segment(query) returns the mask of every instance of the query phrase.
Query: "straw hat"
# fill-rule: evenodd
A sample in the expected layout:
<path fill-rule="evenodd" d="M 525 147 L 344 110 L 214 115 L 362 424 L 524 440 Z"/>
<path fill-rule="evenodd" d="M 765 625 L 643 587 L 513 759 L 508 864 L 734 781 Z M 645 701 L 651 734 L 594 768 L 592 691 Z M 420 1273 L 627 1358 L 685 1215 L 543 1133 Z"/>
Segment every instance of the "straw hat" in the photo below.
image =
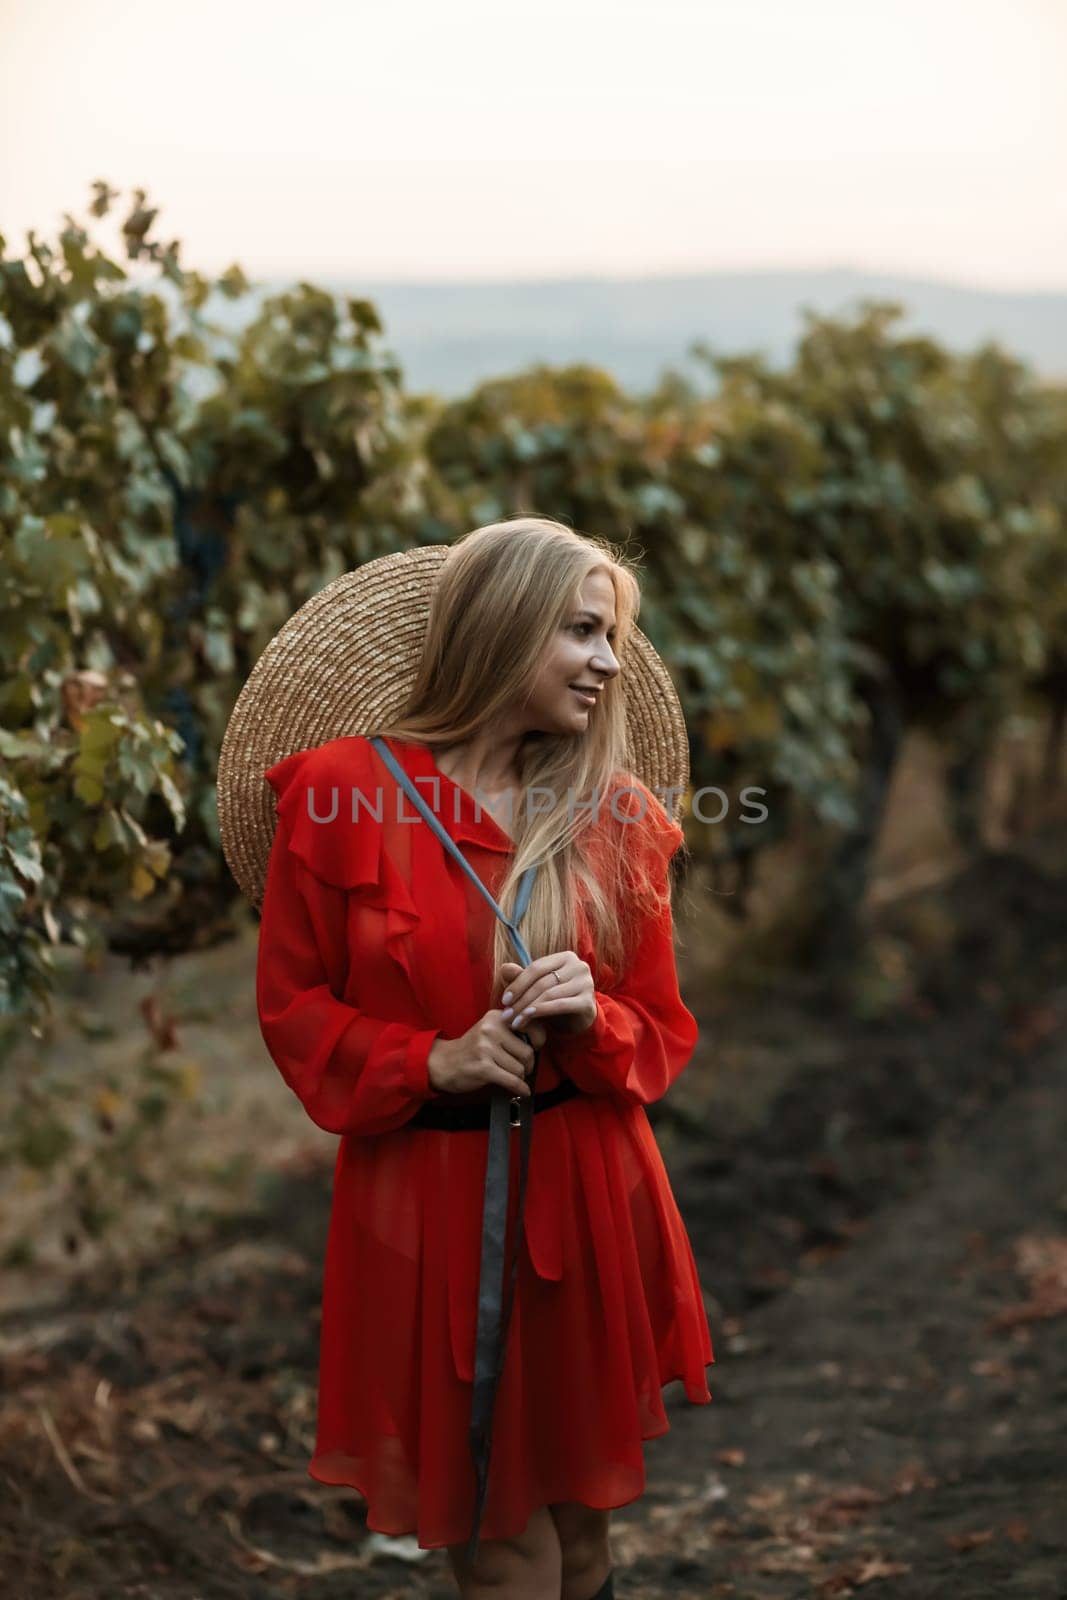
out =
<path fill-rule="evenodd" d="M 242 892 L 258 907 L 261 903 L 276 819 L 273 792 L 262 774 L 285 756 L 345 736 L 372 734 L 399 716 L 414 680 L 421 655 L 436 576 L 449 551 L 448 544 L 430 544 L 376 558 L 341 576 L 303 604 L 267 645 L 242 688 L 229 719 L 221 749 L 217 777 L 218 816 L 223 854 Z M 625 662 L 629 769 L 661 798 L 666 790 L 677 791 L 673 820 L 678 820 L 689 778 L 688 739 L 680 702 L 664 663 L 646 636 L 634 625 Z"/>

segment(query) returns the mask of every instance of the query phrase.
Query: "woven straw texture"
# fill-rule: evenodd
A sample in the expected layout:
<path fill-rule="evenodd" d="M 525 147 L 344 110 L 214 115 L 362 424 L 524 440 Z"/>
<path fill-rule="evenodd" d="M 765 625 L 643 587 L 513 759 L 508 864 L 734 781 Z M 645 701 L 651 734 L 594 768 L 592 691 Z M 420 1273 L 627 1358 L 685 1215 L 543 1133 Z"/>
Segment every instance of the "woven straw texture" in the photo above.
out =
<path fill-rule="evenodd" d="M 275 823 L 274 796 L 262 773 L 288 755 L 340 737 L 371 734 L 400 714 L 416 674 L 426 632 L 435 576 L 450 547 L 444 543 L 388 554 L 343 574 L 302 605 L 269 643 L 246 680 L 229 719 L 220 754 L 217 781 L 218 813 L 223 854 L 240 888 L 257 909 L 261 902 Z M 681 706 L 667 669 L 648 638 L 634 626 L 624 668 L 627 703 L 627 767 L 654 791 L 678 790 L 673 819 L 679 820 L 689 780 L 688 738 Z"/>

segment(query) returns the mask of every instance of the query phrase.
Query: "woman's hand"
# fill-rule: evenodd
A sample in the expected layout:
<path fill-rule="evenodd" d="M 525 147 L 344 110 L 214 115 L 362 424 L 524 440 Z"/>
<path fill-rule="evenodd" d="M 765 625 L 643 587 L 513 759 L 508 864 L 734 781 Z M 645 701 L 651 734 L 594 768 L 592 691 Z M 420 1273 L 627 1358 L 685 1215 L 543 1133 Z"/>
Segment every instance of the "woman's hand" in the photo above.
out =
<path fill-rule="evenodd" d="M 597 1004 L 591 968 L 574 951 L 566 950 L 537 958 L 524 968 L 517 962 L 504 962 L 500 969 L 503 991 L 502 1002 L 504 1022 L 520 1031 L 528 1026 L 531 1011 L 537 1019 L 556 1023 L 561 1031 L 579 1035 L 593 1026 L 597 1015 Z"/>
<path fill-rule="evenodd" d="M 486 1013 L 459 1039 L 438 1038 L 431 1048 L 427 1062 L 430 1087 L 436 1091 L 462 1095 L 490 1084 L 507 1088 L 511 1094 L 528 1096 L 532 1093 L 526 1078 L 534 1063 L 535 1053 L 545 1043 L 545 1027 L 532 1019 L 517 1030 L 511 1029 L 499 1010 L 495 1008 Z M 521 1037 L 520 1033 L 528 1035 L 529 1042 Z"/>

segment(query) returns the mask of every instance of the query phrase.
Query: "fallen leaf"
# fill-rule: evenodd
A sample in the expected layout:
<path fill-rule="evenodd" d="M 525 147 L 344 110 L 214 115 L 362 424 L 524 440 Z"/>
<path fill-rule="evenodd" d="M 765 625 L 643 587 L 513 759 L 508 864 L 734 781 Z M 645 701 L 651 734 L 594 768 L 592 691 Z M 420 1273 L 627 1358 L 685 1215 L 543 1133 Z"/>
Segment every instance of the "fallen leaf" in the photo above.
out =
<path fill-rule="evenodd" d="M 1067 1237 L 1023 1235 L 1014 1242 L 1015 1269 L 1025 1280 L 1030 1293 L 1029 1300 L 1006 1308 L 990 1319 L 988 1326 L 994 1332 L 1026 1323 L 1067 1314 Z"/>
<path fill-rule="evenodd" d="M 962 1553 L 974 1548 L 988 1544 L 993 1541 L 994 1535 L 993 1530 L 974 1530 L 970 1532 L 948 1535 L 946 1541 L 952 1549 Z"/>

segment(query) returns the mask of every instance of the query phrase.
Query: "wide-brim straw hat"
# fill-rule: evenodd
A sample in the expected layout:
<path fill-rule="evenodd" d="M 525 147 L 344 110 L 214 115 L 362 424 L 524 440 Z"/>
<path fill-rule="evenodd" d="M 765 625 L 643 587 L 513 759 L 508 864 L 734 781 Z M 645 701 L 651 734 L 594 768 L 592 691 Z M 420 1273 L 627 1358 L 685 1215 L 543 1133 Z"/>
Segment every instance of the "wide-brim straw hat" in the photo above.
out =
<path fill-rule="evenodd" d="M 343 574 L 303 604 L 269 642 L 250 673 L 233 707 L 222 743 L 217 776 L 218 817 L 223 854 L 241 890 L 258 909 L 261 904 L 275 825 L 274 795 L 263 773 L 288 755 L 345 736 L 373 734 L 400 715 L 413 684 L 422 652 L 436 577 L 451 548 L 448 544 L 431 544 L 381 556 Z M 681 704 L 666 667 L 648 638 L 634 625 L 628 641 L 625 661 L 627 768 L 659 796 L 675 794 L 671 815 L 678 822 L 689 781 L 689 746 Z"/>

